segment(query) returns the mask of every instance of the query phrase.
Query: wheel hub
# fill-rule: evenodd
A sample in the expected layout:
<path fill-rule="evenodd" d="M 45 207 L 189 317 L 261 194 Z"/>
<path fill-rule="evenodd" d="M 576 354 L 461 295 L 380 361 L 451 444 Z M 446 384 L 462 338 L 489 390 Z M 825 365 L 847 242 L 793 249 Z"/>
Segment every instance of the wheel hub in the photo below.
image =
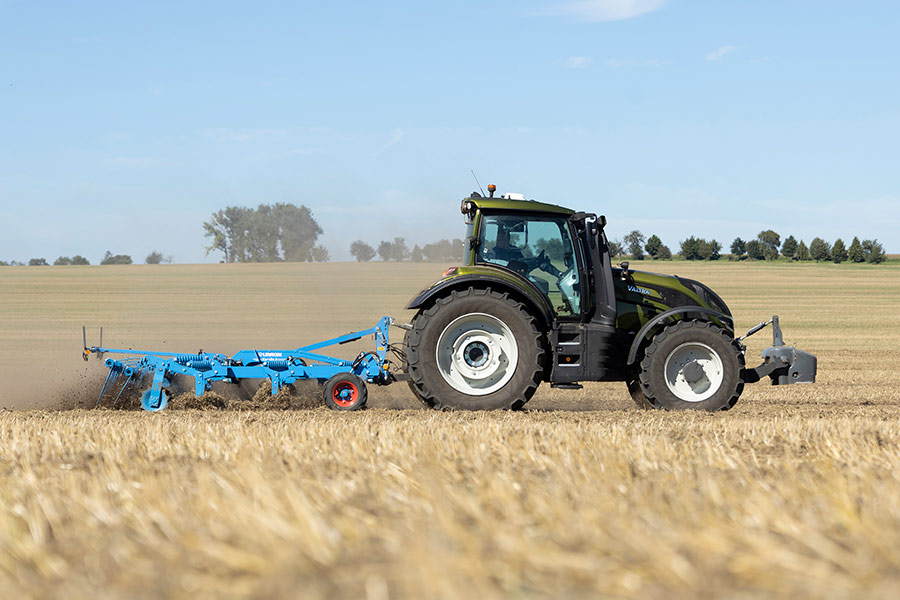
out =
<path fill-rule="evenodd" d="M 481 367 L 489 362 L 490 354 L 488 346 L 481 342 L 476 341 L 467 345 L 464 350 L 464 359 L 467 365 L 473 368 Z"/>
<path fill-rule="evenodd" d="M 678 398 L 687 402 L 701 402 L 713 396 L 720 388 L 724 379 L 724 370 L 722 361 L 718 353 L 709 346 L 698 342 L 689 342 L 679 346 L 672 351 L 666 359 L 664 369 L 667 388 Z"/>
<path fill-rule="evenodd" d="M 450 386 L 463 393 L 477 396 L 489 394 L 503 387 L 514 374 L 518 359 L 518 348 L 514 337 L 508 326 L 496 317 L 482 313 L 471 313 L 457 318 L 446 327 L 439 337 L 436 352 L 436 359 L 441 375 Z"/>

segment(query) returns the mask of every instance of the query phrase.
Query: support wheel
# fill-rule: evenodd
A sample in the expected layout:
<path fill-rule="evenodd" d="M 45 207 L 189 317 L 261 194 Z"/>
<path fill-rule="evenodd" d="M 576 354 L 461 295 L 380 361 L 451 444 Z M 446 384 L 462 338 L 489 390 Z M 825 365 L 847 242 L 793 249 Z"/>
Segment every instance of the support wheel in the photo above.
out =
<path fill-rule="evenodd" d="M 364 380 L 351 373 L 340 373 L 330 378 L 324 385 L 323 392 L 325 403 L 328 408 L 336 410 L 349 411 L 361 410 L 365 408 L 367 400 L 367 390 Z"/>
<path fill-rule="evenodd" d="M 488 410 L 521 408 L 533 395 L 542 378 L 545 352 L 543 336 L 538 329 L 534 317 L 525 310 L 524 306 L 507 295 L 487 289 L 471 289 L 454 291 L 417 315 L 407 336 L 407 365 L 410 385 L 417 397 L 429 406 L 440 409 Z"/>
<path fill-rule="evenodd" d="M 653 338 L 640 364 L 641 370 L 638 380 L 640 391 L 652 408 L 669 410 L 688 409 L 713 411 L 728 410 L 736 404 L 744 386 L 741 374 L 744 367 L 744 357 L 739 345 L 727 332 L 711 323 L 702 321 L 681 321 L 667 327 Z"/>

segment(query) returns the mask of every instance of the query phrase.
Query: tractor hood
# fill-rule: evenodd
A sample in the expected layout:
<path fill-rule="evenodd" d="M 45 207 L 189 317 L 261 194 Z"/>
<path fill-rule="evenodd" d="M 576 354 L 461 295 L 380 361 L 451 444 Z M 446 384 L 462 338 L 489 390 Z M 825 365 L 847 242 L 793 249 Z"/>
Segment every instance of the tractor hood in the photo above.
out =
<path fill-rule="evenodd" d="M 623 269 L 613 268 L 613 276 L 616 298 L 618 302 L 656 308 L 657 310 L 664 311 L 683 306 L 697 306 L 710 309 L 731 317 L 731 313 L 724 301 L 706 285 L 691 279 L 649 272 L 628 270 L 626 277 L 622 277 Z"/>

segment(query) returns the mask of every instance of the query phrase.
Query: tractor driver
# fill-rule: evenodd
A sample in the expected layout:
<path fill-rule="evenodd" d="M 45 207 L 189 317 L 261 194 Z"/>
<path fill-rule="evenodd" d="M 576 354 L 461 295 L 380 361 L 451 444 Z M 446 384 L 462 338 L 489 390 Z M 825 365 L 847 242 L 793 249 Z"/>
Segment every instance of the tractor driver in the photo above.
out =
<path fill-rule="evenodd" d="M 542 254 L 536 258 L 526 258 L 523 250 L 511 243 L 511 228 L 503 222 L 498 224 L 496 243 L 486 254 L 486 258 L 495 262 L 505 262 L 508 268 L 528 276 L 532 270 L 538 268 L 558 278 L 562 273 L 553 266 L 549 259 Z"/>
<path fill-rule="evenodd" d="M 508 264 L 514 261 L 521 262 L 524 257 L 522 250 L 510 243 L 510 233 L 508 228 L 502 224 L 498 227 L 496 245 L 487 253 L 489 258 L 506 261 Z"/>

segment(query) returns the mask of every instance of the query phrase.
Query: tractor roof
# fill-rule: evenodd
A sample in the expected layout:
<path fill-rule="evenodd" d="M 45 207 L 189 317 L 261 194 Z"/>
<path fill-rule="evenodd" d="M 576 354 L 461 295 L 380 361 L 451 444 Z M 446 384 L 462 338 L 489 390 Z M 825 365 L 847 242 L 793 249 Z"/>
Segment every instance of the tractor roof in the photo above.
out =
<path fill-rule="evenodd" d="M 489 198 L 476 196 L 467 198 L 463 202 L 463 204 L 470 202 L 482 210 L 502 212 L 539 212 L 550 213 L 569 216 L 575 212 L 572 209 L 550 204 L 543 203 L 531 200 L 524 200 L 500 198 Z"/>

